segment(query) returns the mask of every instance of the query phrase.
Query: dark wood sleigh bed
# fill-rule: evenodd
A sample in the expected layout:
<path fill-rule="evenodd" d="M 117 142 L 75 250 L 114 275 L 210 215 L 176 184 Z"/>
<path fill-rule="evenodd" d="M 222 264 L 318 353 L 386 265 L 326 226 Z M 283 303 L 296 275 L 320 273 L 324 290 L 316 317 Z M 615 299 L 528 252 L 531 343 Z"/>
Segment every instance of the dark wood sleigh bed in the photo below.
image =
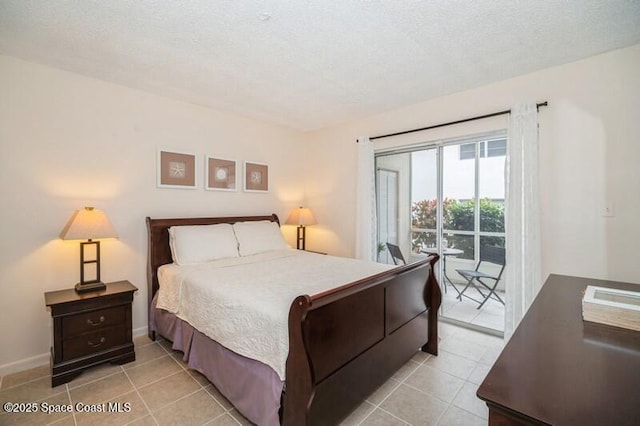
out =
<path fill-rule="evenodd" d="M 286 364 L 286 378 L 281 400 L 280 419 L 282 425 L 336 424 L 390 377 L 419 350 L 438 355 L 438 335 L 437 318 L 442 296 L 433 271 L 439 256 L 432 255 L 422 260 L 389 270 L 317 295 L 301 295 L 293 300 L 289 312 L 289 352 Z M 157 273 L 158 267 L 173 262 L 169 242 L 168 230 L 171 226 L 202 225 L 267 220 L 279 223 L 278 217 L 274 214 L 267 216 L 205 218 L 146 219 L 148 234 L 148 261 L 147 270 L 149 310 L 159 286 Z M 155 339 L 150 312 L 149 337 Z"/>

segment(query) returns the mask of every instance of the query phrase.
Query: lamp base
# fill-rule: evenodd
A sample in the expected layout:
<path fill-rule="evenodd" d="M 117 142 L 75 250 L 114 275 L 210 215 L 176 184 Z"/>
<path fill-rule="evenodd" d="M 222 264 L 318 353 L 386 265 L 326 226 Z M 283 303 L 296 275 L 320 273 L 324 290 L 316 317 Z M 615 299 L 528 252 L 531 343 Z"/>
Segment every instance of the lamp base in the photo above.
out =
<path fill-rule="evenodd" d="M 302 225 L 299 225 L 297 229 L 297 249 L 300 250 L 305 250 L 306 227 Z"/>
<path fill-rule="evenodd" d="M 78 283 L 77 283 L 75 287 L 75 291 L 78 293 L 82 293 L 92 291 L 97 291 L 106 289 L 106 284 L 100 281 L 92 281 L 94 282 Z"/>

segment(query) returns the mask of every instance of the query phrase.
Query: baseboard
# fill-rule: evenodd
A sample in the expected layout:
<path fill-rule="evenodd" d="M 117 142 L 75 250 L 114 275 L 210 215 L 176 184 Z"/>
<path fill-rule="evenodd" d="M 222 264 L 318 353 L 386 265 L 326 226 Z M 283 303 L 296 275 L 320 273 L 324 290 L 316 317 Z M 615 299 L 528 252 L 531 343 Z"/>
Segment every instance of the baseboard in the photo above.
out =
<path fill-rule="evenodd" d="M 145 336 L 148 334 L 148 326 L 145 326 L 133 329 L 132 330 L 132 336 L 134 339 L 138 337 Z"/>
<path fill-rule="evenodd" d="M 0 376 L 4 376 L 10 374 L 26 370 L 44 365 L 49 364 L 50 358 L 49 352 L 9 363 L 0 365 Z"/>
<path fill-rule="evenodd" d="M 0 365 L 0 376 L 4 376 L 10 374 L 49 364 L 50 360 L 50 352 L 41 354 L 9 363 Z M 132 330 L 132 337 L 135 338 L 147 335 L 148 326 L 144 326 Z"/>

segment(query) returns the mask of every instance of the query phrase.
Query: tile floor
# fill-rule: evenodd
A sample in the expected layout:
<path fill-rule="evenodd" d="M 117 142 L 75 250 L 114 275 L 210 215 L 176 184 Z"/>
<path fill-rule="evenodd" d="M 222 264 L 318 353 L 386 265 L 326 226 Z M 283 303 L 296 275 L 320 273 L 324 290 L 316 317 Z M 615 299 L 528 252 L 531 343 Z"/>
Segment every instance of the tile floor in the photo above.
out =
<path fill-rule="evenodd" d="M 479 309 L 477 309 L 480 304 L 463 296 L 462 300 L 457 300 L 457 293 L 452 289 L 449 283 L 446 294 L 443 290 L 443 316 L 452 319 L 491 329 L 500 332 L 504 332 L 504 324 L 505 306 L 498 301 L 492 298 Z M 469 288 L 465 293 L 477 300 L 483 300 L 481 295 L 474 288 Z M 464 289 L 464 284 L 454 281 L 456 287 L 460 290 Z M 504 291 L 498 291 L 498 296 L 504 301 L 505 297 Z"/>
<path fill-rule="evenodd" d="M 99 413 L 11 414 L 0 410 L 0 425 L 156 425 L 246 425 L 250 424 L 202 375 L 187 368 L 181 360 L 181 353 L 171 350 L 170 343 L 161 340 L 153 342 L 143 337 L 136 339 L 136 361 L 122 366 L 104 365 L 88 370 L 69 383 L 51 389 L 48 365 L 0 377 L 0 402 L 32 402 L 58 404 L 117 402 L 130 404 L 130 411 L 121 413 Z M 440 323 L 440 355 L 435 357 L 419 352 L 391 378 L 346 418 L 342 425 L 483 425 L 487 423 L 487 409 L 485 404 L 475 396 L 476 390 L 503 347 L 502 339 L 451 325 Z"/>

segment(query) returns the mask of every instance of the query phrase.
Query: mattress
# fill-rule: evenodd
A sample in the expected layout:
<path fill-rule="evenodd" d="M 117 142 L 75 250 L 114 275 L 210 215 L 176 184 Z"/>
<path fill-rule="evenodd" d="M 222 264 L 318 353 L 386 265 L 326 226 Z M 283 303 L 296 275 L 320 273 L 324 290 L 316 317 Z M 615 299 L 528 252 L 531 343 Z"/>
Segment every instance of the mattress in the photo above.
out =
<path fill-rule="evenodd" d="M 251 256 L 218 260 L 201 264 L 179 266 L 175 264 L 164 265 L 158 269 L 159 288 L 157 308 L 169 311 L 188 323 L 205 335 L 238 354 L 261 362 L 272 368 L 281 379 L 285 381 L 286 361 L 288 353 L 288 316 L 291 303 L 299 295 L 314 295 L 393 268 L 389 265 L 324 255 L 291 249 L 266 252 Z"/>

